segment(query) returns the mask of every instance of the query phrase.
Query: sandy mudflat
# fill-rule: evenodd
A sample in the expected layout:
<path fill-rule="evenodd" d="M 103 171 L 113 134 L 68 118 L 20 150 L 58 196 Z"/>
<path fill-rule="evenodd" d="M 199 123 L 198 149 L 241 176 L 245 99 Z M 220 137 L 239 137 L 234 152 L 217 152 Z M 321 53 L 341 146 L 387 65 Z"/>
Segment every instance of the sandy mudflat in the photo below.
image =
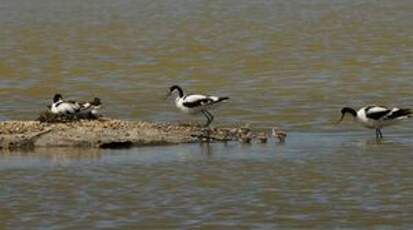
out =
<path fill-rule="evenodd" d="M 252 138 L 256 137 L 248 129 L 242 128 L 210 128 L 206 129 L 195 125 L 187 125 L 167 123 L 158 123 L 139 121 L 131 121 L 119 120 L 108 118 L 100 118 L 96 120 L 86 120 L 58 123 L 50 123 L 35 121 L 6 121 L 0 122 L 0 148 L 7 149 L 13 149 L 41 147 L 76 147 L 99 148 L 122 148 L 136 146 L 189 143 L 205 141 L 227 141 L 244 139 L 241 137 L 249 134 Z"/>

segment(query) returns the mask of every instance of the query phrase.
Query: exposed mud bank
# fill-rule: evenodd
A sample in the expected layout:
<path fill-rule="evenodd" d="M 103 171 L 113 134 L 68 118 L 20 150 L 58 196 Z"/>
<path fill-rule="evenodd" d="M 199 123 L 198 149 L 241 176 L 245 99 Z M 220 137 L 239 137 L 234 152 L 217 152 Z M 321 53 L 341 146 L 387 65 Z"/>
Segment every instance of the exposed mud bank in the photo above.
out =
<path fill-rule="evenodd" d="M 83 120 L 63 122 L 18 121 L 6 121 L 0 122 L 0 149 L 29 149 L 37 147 L 74 147 L 97 148 L 127 148 L 135 146 L 142 146 L 174 144 L 204 142 L 214 142 L 237 141 L 248 143 L 254 141 L 264 143 L 267 137 L 265 134 L 254 133 L 250 130 L 246 128 L 204 128 L 193 125 L 187 125 L 167 123 L 158 123 L 139 121 L 131 121 L 119 120 L 108 118 L 98 118 L 94 120 Z"/>

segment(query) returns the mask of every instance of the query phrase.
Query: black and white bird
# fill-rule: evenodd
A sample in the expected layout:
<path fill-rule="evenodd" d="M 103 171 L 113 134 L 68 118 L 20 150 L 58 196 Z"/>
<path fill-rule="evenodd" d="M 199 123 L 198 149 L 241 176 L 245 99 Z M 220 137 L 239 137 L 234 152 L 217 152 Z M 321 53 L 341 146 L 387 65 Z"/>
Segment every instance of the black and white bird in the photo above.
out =
<path fill-rule="evenodd" d="M 208 110 L 212 109 L 221 102 L 229 99 L 229 97 L 222 97 L 205 95 L 195 94 L 191 94 L 185 95 L 181 87 L 177 85 L 174 85 L 169 88 L 169 95 L 175 92 L 179 92 L 175 100 L 175 104 L 178 109 L 185 113 L 190 114 L 197 114 L 201 113 L 207 118 L 207 122 L 204 127 L 208 127 L 211 123 L 213 121 L 214 117 Z"/>
<path fill-rule="evenodd" d="M 338 122 L 339 123 L 343 120 L 346 114 L 350 114 L 354 118 L 361 124 L 366 127 L 372 129 L 376 129 L 376 138 L 379 139 L 383 138 L 383 135 L 381 131 L 383 127 L 391 125 L 396 124 L 402 120 L 409 118 L 412 114 L 410 109 L 402 108 L 389 108 L 382 106 L 369 105 L 362 108 L 357 111 L 352 108 L 346 107 L 342 108 L 341 112 L 342 116 Z"/>
<path fill-rule="evenodd" d="M 71 101 L 73 100 L 67 101 L 63 100 L 63 98 L 61 94 L 55 94 L 53 98 L 53 102 L 50 108 L 50 111 L 55 114 L 72 115 L 74 115 L 82 113 L 89 113 L 89 112 L 94 115 L 96 115 L 101 105 L 101 102 L 99 98 L 95 98 L 93 101 L 89 102 L 83 102 Z"/>

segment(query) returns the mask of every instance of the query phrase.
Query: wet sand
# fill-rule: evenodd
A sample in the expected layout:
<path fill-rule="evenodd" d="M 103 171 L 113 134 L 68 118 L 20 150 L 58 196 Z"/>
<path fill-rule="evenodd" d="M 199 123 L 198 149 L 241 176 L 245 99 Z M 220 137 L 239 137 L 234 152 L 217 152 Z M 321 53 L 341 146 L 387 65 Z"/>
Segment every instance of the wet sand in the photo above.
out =
<path fill-rule="evenodd" d="M 111 118 L 102 117 L 95 120 L 79 120 L 67 122 L 60 122 L 56 123 L 33 121 L 8 121 L 0 122 L 0 149 L 32 149 L 36 147 L 73 147 L 96 148 L 127 148 L 135 146 L 161 145 L 172 144 L 204 142 L 215 142 L 238 141 L 248 143 L 255 141 L 258 142 L 266 142 L 267 138 L 267 133 L 257 133 L 253 132 L 248 128 L 204 128 L 198 125 L 189 124 L 167 123 L 161 123 L 142 121 L 133 121 L 119 120 Z"/>

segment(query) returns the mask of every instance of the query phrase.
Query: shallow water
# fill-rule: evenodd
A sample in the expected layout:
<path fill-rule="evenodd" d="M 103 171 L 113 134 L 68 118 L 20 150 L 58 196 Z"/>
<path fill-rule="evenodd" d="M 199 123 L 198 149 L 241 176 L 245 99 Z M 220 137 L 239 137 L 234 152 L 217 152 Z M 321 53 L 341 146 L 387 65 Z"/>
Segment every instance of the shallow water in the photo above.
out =
<path fill-rule="evenodd" d="M 31 119 L 46 106 L 55 92 L 60 92 L 70 98 L 89 98 L 99 95 L 105 104 L 105 114 L 131 119 L 168 120 L 189 119 L 180 116 L 169 102 L 162 101 L 162 97 L 170 85 L 179 84 L 189 91 L 231 96 L 231 102 L 216 112 L 216 123 L 250 123 L 255 126 L 262 127 L 278 124 L 290 129 L 329 129 L 330 121 L 337 119 L 339 109 L 344 105 L 358 107 L 370 103 L 403 106 L 411 106 L 413 47 L 412 1 L 361 1 L 357 0 L 335 1 L 254 1 L 244 0 L 210 1 L 201 0 L 189 1 L 182 0 L 166 1 L 127 1 L 38 0 L 35 5 L 31 0 L 4 0 L 0 5 L 0 97 L 1 104 L 0 114 L 8 118 Z"/>
<path fill-rule="evenodd" d="M 372 131 L 364 130 L 348 122 L 340 126 L 332 126 L 342 105 L 358 107 L 371 103 L 412 107 L 413 69 L 413 2 L 408 0 L 281 1 L 215 0 L 167 0 L 73 1 L 55 0 L 2 0 L 0 6 L 0 119 L 32 119 L 49 104 L 52 94 L 59 92 L 70 98 L 84 98 L 101 97 L 104 103 L 104 113 L 114 117 L 160 121 L 203 120 L 184 116 L 176 112 L 171 102 L 161 100 L 170 84 L 179 84 L 190 91 L 230 96 L 232 100 L 214 113 L 216 125 L 249 125 L 253 128 L 281 127 L 290 132 L 285 146 L 269 143 L 265 145 L 213 144 L 208 146 L 184 145 L 126 150 L 41 149 L 27 153 L 0 153 L 0 226 L 13 229 L 42 228 L 71 229 L 104 227 L 124 229 L 182 227 L 227 228 L 251 227 L 264 229 L 285 228 L 393 228 L 408 229 L 413 227 L 412 138 L 413 121 L 384 131 L 385 143 L 377 144 Z"/>
<path fill-rule="evenodd" d="M 109 150 L 95 151 L 51 149 L 38 150 L 34 153 L 17 153 L 0 155 L 1 206 L 0 221 L 6 227 L 14 228 L 58 226 L 62 229 L 107 227 L 120 229 L 153 228 L 220 228 L 237 227 L 271 229 L 278 228 L 352 228 L 364 229 L 371 228 L 393 228 L 408 229 L 413 227 L 411 191 L 413 187 L 412 173 L 413 145 L 408 134 L 393 134 L 382 144 L 378 146 L 373 138 L 366 138 L 362 132 L 353 135 L 309 133 L 291 133 L 291 138 L 283 145 L 272 142 L 266 144 L 244 145 L 236 143 L 201 145 L 185 145 L 143 148 L 113 151 Z"/>

